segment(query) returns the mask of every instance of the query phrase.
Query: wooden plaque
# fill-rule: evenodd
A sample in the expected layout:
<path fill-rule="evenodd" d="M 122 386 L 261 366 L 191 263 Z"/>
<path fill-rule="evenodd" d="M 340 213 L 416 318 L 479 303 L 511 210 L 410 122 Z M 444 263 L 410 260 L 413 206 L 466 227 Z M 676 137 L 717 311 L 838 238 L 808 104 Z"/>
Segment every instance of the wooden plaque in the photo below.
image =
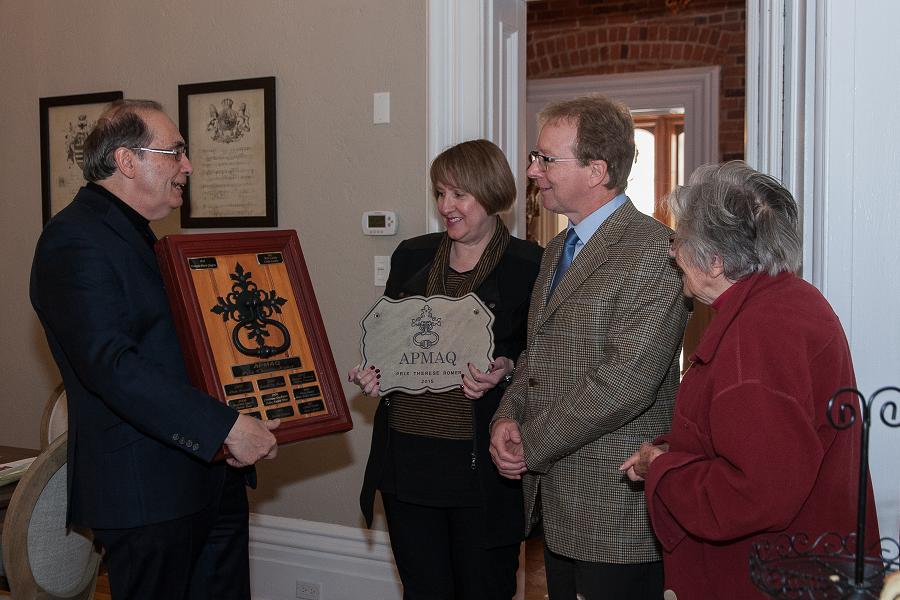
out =
<path fill-rule="evenodd" d="M 166 236 L 156 244 L 156 251 L 192 384 L 241 412 L 264 420 L 280 418 L 283 424 L 274 432 L 279 444 L 351 429 L 352 423 L 296 232 L 291 230 Z"/>

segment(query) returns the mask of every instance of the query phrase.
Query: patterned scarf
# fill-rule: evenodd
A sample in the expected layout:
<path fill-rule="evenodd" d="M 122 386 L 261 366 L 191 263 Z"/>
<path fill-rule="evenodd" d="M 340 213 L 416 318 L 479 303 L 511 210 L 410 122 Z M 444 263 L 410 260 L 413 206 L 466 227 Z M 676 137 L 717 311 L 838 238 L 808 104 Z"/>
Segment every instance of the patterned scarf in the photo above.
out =
<path fill-rule="evenodd" d="M 498 215 L 495 230 L 475 267 L 467 273 L 465 279 L 456 291 L 455 297 L 460 297 L 477 289 L 498 264 L 509 242 L 510 236 L 509 231 Z M 445 232 L 438 248 L 430 269 L 426 291 L 426 296 L 439 295 L 450 296 L 446 287 L 446 274 L 449 268 L 449 263 L 452 241 Z"/>

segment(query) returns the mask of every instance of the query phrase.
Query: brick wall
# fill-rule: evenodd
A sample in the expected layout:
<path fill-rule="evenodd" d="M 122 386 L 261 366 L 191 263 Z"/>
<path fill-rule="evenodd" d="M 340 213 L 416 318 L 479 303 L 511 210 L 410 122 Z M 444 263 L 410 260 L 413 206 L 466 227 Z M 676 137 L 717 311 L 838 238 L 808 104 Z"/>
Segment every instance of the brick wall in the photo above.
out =
<path fill-rule="evenodd" d="M 744 158 L 745 68 L 745 0 L 693 0 L 674 15 L 663 0 L 541 0 L 527 3 L 527 75 L 529 79 L 605 74 L 717 65 L 721 65 L 719 131 L 721 160 Z"/>

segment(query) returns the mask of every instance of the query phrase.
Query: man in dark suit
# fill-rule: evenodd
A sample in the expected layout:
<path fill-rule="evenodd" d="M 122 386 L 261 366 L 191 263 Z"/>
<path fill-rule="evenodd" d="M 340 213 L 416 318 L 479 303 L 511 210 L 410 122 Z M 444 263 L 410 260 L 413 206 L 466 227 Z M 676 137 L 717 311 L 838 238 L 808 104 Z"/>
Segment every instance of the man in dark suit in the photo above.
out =
<path fill-rule="evenodd" d="M 274 422 L 264 423 L 238 413 L 190 385 L 153 248 L 155 239 L 148 222 L 163 218 L 182 204 L 182 189 L 192 170 L 180 132 L 155 101 L 119 100 L 100 119 L 84 145 L 84 174 L 88 182 L 71 203 L 48 223 L 37 244 L 31 278 L 31 301 L 42 323 L 69 397 L 68 514 L 70 523 L 91 528 L 104 549 L 113 599 L 249 599 L 248 510 L 244 474 L 238 469 L 275 456 Z M 223 443 L 230 450 L 229 466 L 211 462 Z"/>
<path fill-rule="evenodd" d="M 596 95 L 550 105 L 541 114 L 541 129 L 528 174 L 540 190 L 544 208 L 569 217 L 569 227 L 548 244 L 531 300 L 527 343 L 511 383 L 494 415 L 491 452 L 500 473 L 509 478 L 522 478 L 528 527 L 542 520 L 549 598 L 571 600 L 578 593 L 587 599 L 658 600 L 663 594 L 662 562 L 646 512 L 642 490 L 617 470 L 642 435 L 649 440 L 669 429 L 679 378 L 679 354 L 687 313 L 681 297 L 681 279 L 668 254 L 669 228 L 637 211 L 624 192 L 635 155 L 633 122 L 627 108 Z"/>

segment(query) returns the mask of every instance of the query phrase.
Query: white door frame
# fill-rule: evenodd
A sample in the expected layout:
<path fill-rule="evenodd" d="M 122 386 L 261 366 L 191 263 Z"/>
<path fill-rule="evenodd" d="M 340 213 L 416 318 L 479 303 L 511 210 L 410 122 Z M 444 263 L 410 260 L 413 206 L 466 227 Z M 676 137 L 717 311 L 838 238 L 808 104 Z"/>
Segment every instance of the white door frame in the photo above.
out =
<path fill-rule="evenodd" d="M 647 110 L 680 107 L 685 108 L 685 173 L 689 175 L 698 165 L 718 161 L 719 84 L 720 66 L 704 67 L 645 72 L 532 80 L 527 82 L 526 113 L 527 121 L 525 125 L 528 144 L 533 145 L 537 137 L 537 125 L 534 117 L 547 103 L 592 93 L 599 93 L 623 103 L 633 110 Z"/>
<path fill-rule="evenodd" d="M 525 36 L 526 14 L 525 0 L 429 0 L 427 10 L 428 32 L 428 86 L 427 137 L 428 162 L 450 145 L 474 138 L 484 138 L 495 142 L 505 153 L 518 183 L 518 198 L 513 210 L 503 217 L 513 235 L 524 237 L 525 228 L 524 193 L 525 148 L 523 115 L 525 92 Z M 426 231 L 433 232 L 443 229 L 432 198 L 426 191 Z M 430 187 L 426 173 L 425 190 Z"/>
<path fill-rule="evenodd" d="M 703 67 L 660 71 L 531 80 L 527 82 L 525 137 L 529 148 L 535 147 L 538 134 L 536 115 L 548 103 L 592 93 L 599 93 L 624 103 L 632 110 L 648 110 L 683 108 L 685 112 L 685 174 L 689 175 L 698 165 L 718 161 L 719 84 L 720 66 Z M 552 219 L 542 219 L 539 239 L 548 240 L 562 228 L 562 222 L 558 224 Z"/>

